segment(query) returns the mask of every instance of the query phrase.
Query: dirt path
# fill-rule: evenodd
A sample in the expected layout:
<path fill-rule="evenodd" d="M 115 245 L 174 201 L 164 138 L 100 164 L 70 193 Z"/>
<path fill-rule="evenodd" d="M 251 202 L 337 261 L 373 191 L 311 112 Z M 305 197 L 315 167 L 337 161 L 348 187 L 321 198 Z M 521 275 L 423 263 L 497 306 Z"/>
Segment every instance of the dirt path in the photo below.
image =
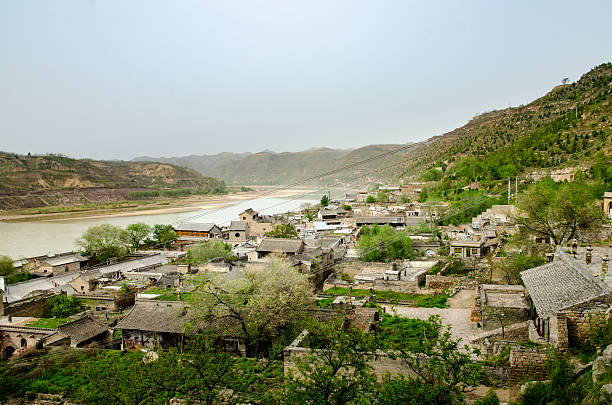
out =
<path fill-rule="evenodd" d="M 472 289 L 464 289 L 466 290 L 461 290 L 456 293 L 453 297 L 449 298 L 447 302 L 450 308 L 473 308 L 475 304 L 475 298 L 476 290 Z"/>

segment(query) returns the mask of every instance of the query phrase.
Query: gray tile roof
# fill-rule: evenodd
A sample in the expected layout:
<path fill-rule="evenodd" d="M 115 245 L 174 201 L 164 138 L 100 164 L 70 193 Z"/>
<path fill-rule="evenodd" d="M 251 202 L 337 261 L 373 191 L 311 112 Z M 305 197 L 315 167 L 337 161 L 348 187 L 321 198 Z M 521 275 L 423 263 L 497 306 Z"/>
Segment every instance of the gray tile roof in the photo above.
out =
<path fill-rule="evenodd" d="M 56 340 L 57 338 L 68 337 L 70 338 L 72 347 L 80 344 L 105 333 L 109 330 L 108 326 L 94 319 L 90 313 L 78 319 L 61 325 L 59 325 L 57 333 L 46 338 Z"/>
<path fill-rule="evenodd" d="M 557 248 L 553 262 L 521 272 L 520 276 L 535 306 L 539 317 L 544 318 L 571 306 L 583 303 L 605 294 L 610 293 L 610 289 L 600 280 L 589 273 L 582 264 L 563 252 L 561 248 Z"/>
<path fill-rule="evenodd" d="M 137 301 L 129 312 L 115 327 L 116 329 L 148 331 L 153 332 L 176 333 L 184 333 L 186 325 L 192 320 L 187 311 L 188 308 L 184 302 L 152 301 Z"/>
<path fill-rule="evenodd" d="M 405 224 L 405 217 L 401 216 L 362 216 L 360 217 L 356 217 L 356 222 L 359 226 L 359 224 Z"/>
<path fill-rule="evenodd" d="M 200 223 L 186 222 L 178 225 L 176 229 L 178 231 L 185 231 L 206 232 L 210 232 L 216 225 L 213 223 Z"/>
<path fill-rule="evenodd" d="M 293 239 L 271 238 L 264 238 L 261 243 L 259 247 L 257 248 L 257 252 L 262 252 L 266 253 L 275 252 L 294 253 L 293 254 L 299 253 L 303 250 L 304 242 L 300 239 Z"/>
<path fill-rule="evenodd" d="M 248 225 L 247 221 L 231 221 L 229 229 L 231 231 L 246 231 L 248 226 Z"/>
<path fill-rule="evenodd" d="M 42 261 L 43 263 L 47 263 L 52 266 L 56 266 L 63 265 L 75 262 L 80 262 L 85 260 L 79 253 L 70 254 L 66 255 L 51 257 Z"/>

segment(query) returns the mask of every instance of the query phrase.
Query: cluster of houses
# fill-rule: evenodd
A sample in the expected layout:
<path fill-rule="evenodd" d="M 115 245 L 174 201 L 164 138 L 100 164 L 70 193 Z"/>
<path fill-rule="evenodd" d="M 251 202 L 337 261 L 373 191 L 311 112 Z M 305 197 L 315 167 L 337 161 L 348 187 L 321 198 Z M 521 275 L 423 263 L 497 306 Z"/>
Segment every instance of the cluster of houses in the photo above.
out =
<path fill-rule="evenodd" d="M 213 271 L 230 278 L 242 277 L 245 266 L 258 266 L 268 255 L 283 254 L 297 268 L 308 276 L 318 291 L 331 289 L 349 291 L 347 295 L 334 296 L 332 309 L 317 314 L 322 318 L 341 310 L 353 325 L 364 331 L 375 329 L 376 311 L 363 305 L 371 298 L 351 297 L 353 289 L 413 294 L 473 292 L 471 304 L 461 307 L 463 319 L 457 319 L 457 310 L 440 308 L 435 313 L 465 325 L 451 324 L 469 335 L 461 335 L 468 343 L 481 345 L 486 353 L 498 353 L 500 341 L 530 341 L 565 351 L 570 345 L 583 343 L 592 331 L 593 323 L 612 318 L 612 276 L 608 270 L 612 249 L 605 247 L 558 246 L 548 257 L 548 263 L 519 273 L 523 285 L 488 284 L 452 275 L 446 276 L 439 257 L 444 252 L 468 261 L 477 260 L 499 249 L 505 236 L 517 231 L 511 219 L 516 213 L 513 206 L 497 205 L 471 219 L 471 223 L 440 228 L 440 233 L 429 232 L 428 228 L 438 215 L 438 207 L 406 202 L 402 195 L 420 193 L 419 184 L 412 184 L 409 189 L 382 185 L 378 191 L 387 194 L 386 202 L 364 203 L 370 193 L 349 194 L 314 213 L 303 212 L 269 216 L 247 209 L 225 227 L 210 223 L 185 222 L 176 227 L 177 238 L 171 250 L 139 252 L 120 261 L 93 266 L 77 253 L 36 257 L 15 264 L 38 277 L 8 286 L 0 277 L 0 356 L 5 359 L 23 352 L 34 346 L 68 345 L 78 347 L 95 344 L 101 347 L 138 347 L 153 349 L 177 344 L 182 341 L 188 323 L 195 320 L 189 303 L 181 298 L 190 291 L 182 284 L 186 274 Z M 397 229 L 411 229 L 414 248 L 420 253 L 419 259 L 380 263 L 356 262 L 355 244 L 363 225 L 388 225 Z M 32 327 L 32 319 L 44 317 L 45 303 L 59 293 L 80 298 L 87 309 L 56 328 Z M 177 265 L 191 246 L 209 240 L 218 240 L 229 244 L 237 260 L 230 262 L 215 260 L 202 266 Z M 208 325 L 222 336 L 218 343 L 228 351 L 241 355 L 248 354 L 238 326 L 224 321 Z M 296 238 L 274 238 L 266 235 L 278 225 L 291 225 L 297 232 Z M 431 308 L 413 308 L 413 303 L 394 300 L 392 305 L 409 307 L 411 315 L 428 319 Z M 302 352 L 298 338 L 285 350 L 285 361 Z M 610 210 L 612 195 L 605 194 L 604 209 Z"/>

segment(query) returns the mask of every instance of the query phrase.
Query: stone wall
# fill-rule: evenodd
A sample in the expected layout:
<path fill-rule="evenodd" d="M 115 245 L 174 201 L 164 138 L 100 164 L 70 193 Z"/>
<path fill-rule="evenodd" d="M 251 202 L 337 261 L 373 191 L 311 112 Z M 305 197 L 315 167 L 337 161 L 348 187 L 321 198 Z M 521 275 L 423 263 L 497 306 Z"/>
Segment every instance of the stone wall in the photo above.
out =
<path fill-rule="evenodd" d="M 612 303 L 612 298 L 609 293 L 596 298 L 588 302 L 576 305 L 563 311 L 567 320 L 568 340 L 570 345 L 578 345 L 588 340 L 595 329 L 602 326 L 605 322 L 605 314 Z"/>
<path fill-rule="evenodd" d="M 510 360 L 509 385 L 518 385 L 526 381 L 540 381 L 548 379 L 548 373 L 546 365 L 546 353 L 542 351 L 531 350 L 520 347 L 516 347 L 511 349 Z"/>
<path fill-rule="evenodd" d="M 47 301 L 59 294 L 56 293 L 47 293 L 39 296 L 23 299 L 12 303 L 4 307 L 4 315 L 16 317 L 30 317 L 43 318 L 48 316 L 49 305 Z"/>
<path fill-rule="evenodd" d="M 425 287 L 428 289 L 436 289 L 440 290 L 445 289 L 450 289 L 465 279 L 461 278 L 463 277 L 459 277 L 436 275 L 431 275 L 426 275 L 426 280 Z"/>
<path fill-rule="evenodd" d="M 567 351 L 569 347 L 569 340 L 567 319 L 565 313 L 560 313 L 550 317 L 550 342 L 558 351 L 563 352 Z"/>

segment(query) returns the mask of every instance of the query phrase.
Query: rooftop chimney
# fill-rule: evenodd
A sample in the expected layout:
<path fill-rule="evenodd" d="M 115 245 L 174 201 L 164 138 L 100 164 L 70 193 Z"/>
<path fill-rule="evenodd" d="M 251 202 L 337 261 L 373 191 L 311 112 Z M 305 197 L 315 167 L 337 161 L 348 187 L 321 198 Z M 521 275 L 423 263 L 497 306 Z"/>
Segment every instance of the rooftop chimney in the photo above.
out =
<path fill-rule="evenodd" d="M 546 256 L 548 262 L 552 262 L 554 258 L 554 253 L 550 252 L 552 253 L 547 253 Z"/>
<path fill-rule="evenodd" d="M 609 258 L 607 254 L 605 254 L 602 259 L 602 263 L 601 278 L 604 279 L 605 279 L 608 269 Z"/>
<path fill-rule="evenodd" d="M 586 255 L 585 260 L 587 265 L 590 265 L 592 261 L 592 253 L 593 247 L 592 249 L 591 245 L 587 245 L 589 246 L 586 249 Z"/>

